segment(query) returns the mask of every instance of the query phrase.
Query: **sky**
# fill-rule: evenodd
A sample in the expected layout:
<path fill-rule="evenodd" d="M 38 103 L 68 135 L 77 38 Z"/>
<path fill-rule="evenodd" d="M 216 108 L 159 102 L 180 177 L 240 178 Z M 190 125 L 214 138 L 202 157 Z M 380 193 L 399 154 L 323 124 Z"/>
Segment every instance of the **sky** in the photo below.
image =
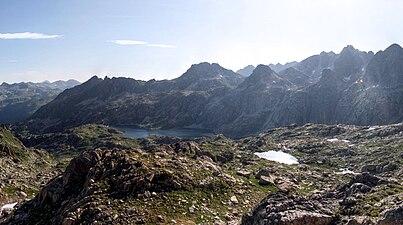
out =
<path fill-rule="evenodd" d="M 361 50 L 377 52 L 394 43 L 403 44 L 403 1 L 399 0 L 228 0 L 0 0 L 0 82 L 49 81 L 73 79 L 84 81 L 95 75 L 102 77 L 121 76 L 144 80 L 155 79 L 170 79 L 180 76 L 193 64 L 201 62 L 215 62 L 224 67 L 235 71 L 247 65 L 282 63 L 302 60 L 307 57 L 325 51 L 340 52 L 343 47 L 350 44 Z"/>

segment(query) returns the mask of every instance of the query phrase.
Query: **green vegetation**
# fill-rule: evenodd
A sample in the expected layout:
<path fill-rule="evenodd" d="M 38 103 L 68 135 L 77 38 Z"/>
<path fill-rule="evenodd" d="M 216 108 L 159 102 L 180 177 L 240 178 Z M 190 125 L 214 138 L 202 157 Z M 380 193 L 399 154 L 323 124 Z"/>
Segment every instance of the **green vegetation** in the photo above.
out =
<path fill-rule="evenodd" d="M 10 130 L 5 127 L 0 127 L 0 157 L 11 157 L 16 160 L 22 160 L 27 159 L 28 155 L 27 151 L 21 142 L 16 138 L 14 136 Z"/>

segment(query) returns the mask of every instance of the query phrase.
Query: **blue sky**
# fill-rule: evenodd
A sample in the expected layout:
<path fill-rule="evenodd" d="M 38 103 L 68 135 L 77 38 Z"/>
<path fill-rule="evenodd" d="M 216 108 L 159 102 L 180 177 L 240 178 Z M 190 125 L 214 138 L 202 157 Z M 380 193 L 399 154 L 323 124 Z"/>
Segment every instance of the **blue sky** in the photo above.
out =
<path fill-rule="evenodd" d="M 338 52 L 349 43 L 362 50 L 380 51 L 394 42 L 402 45 L 403 1 L 395 0 L 286 0 L 278 1 L 260 0 L 93 0 L 0 0 L 0 82 L 36 81 L 66 79 L 74 78 L 83 82 L 93 75 L 104 76 L 123 76 L 146 80 L 154 78 L 159 79 L 169 79 L 180 76 L 192 64 L 204 61 L 216 62 L 227 68 L 236 70 L 249 64 L 255 65 L 300 60 L 324 50 Z"/>

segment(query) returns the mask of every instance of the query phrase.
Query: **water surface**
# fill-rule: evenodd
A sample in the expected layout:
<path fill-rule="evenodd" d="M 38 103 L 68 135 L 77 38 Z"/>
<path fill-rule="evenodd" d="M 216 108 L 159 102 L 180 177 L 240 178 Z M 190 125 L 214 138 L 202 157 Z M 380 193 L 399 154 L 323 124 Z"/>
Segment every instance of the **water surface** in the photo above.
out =
<path fill-rule="evenodd" d="M 145 138 L 152 135 L 161 136 L 175 137 L 182 138 L 194 138 L 209 137 L 214 136 L 214 134 L 208 130 L 202 129 L 183 128 L 163 129 L 147 129 L 135 127 L 127 126 L 117 126 L 113 128 L 115 128 L 123 132 L 124 132 L 124 136 L 130 138 Z"/>

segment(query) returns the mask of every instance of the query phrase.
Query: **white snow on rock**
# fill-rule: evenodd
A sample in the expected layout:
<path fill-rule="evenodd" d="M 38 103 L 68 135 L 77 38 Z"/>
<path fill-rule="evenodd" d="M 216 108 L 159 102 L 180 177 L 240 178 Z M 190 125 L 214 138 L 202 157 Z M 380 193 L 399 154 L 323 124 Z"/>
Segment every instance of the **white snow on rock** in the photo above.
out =
<path fill-rule="evenodd" d="M 9 204 L 7 204 L 1 207 L 3 208 L 1 208 L 2 210 L 7 209 L 13 209 L 17 204 L 17 202 Z"/>
<path fill-rule="evenodd" d="M 331 138 L 333 139 L 327 139 L 327 141 L 331 142 L 335 142 L 340 140 L 336 138 Z"/>
<path fill-rule="evenodd" d="M 253 153 L 256 155 L 261 158 L 268 160 L 277 162 L 290 165 L 293 164 L 298 164 L 298 160 L 293 156 L 287 153 L 285 153 L 281 151 L 267 151 L 265 152 L 259 152 Z"/>
<path fill-rule="evenodd" d="M 327 139 L 327 141 L 332 142 L 336 142 L 341 141 L 345 143 L 350 143 L 350 141 L 348 140 L 340 140 L 336 138 L 331 138 L 333 139 Z"/>
<path fill-rule="evenodd" d="M 355 172 L 345 168 L 344 168 L 339 172 L 336 173 L 339 174 L 344 174 L 342 175 L 347 174 L 351 174 L 356 175 L 361 173 L 359 173 Z"/>
<path fill-rule="evenodd" d="M 4 214 L 3 213 L 3 212 L 8 211 L 12 211 L 17 204 L 17 202 L 9 204 L 7 204 L 2 206 L 0 211 L 0 215 Z"/>

